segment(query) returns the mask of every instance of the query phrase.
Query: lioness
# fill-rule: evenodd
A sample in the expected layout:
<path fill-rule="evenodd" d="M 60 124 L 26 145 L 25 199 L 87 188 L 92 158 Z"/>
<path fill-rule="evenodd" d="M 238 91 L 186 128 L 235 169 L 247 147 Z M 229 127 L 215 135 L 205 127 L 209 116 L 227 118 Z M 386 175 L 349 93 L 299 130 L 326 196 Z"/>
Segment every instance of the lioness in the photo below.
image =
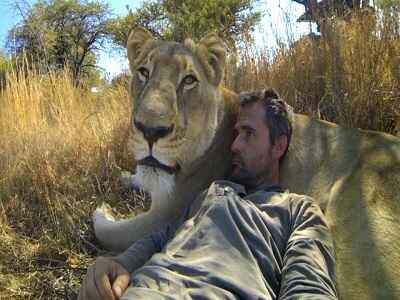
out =
<path fill-rule="evenodd" d="M 95 215 L 95 227 L 97 238 L 110 249 L 122 250 L 135 240 L 176 218 L 197 192 L 208 185 L 211 180 L 225 176 L 229 168 L 230 153 L 229 149 L 233 135 L 232 131 L 236 110 L 235 95 L 219 87 L 225 62 L 225 52 L 221 41 L 214 35 L 208 35 L 196 45 L 189 40 L 182 44 L 156 41 L 144 29 L 138 29 L 129 36 L 128 55 L 133 76 L 131 90 L 133 99 L 132 132 L 130 144 L 138 162 L 138 168 L 135 181 L 151 192 L 153 201 L 151 211 L 129 220 L 113 223 L 99 210 Z M 282 170 L 282 184 L 293 192 L 310 195 L 319 202 L 330 224 L 335 242 L 338 288 L 341 299 L 397 299 L 400 294 L 400 221 L 400 139 L 386 134 L 362 130 L 341 128 L 334 124 L 309 118 L 298 114 L 293 114 L 293 135 L 291 145 Z"/>
<path fill-rule="evenodd" d="M 101 208 L 95 211 L 94 218 L 95 235 L 106 248 L 117 251 L 124 250 L 135 241 L 170 222 L 180 216 L 186 204 L 194 198 L 200 190 L 205 189 L 212 180 L 225 178 L 230 166 L 230 146 L 233 139 L 233 128 L 238 107 L 235 94 L 219 87 L 223 75 L 225 62 L 225 48 L 221 40 L 214 34 L 207 35 L 197 45 L 188 39 L 184 45 L 173 42 L 156 41 L 147 30 L 140 28 L 130 34 L 127 46 L 130 68 L 133 75 L 131 82 L 131 94 L 133 101 L 133 110 L 129 143 L 130 149 L 134 153 L 137 164 L 135 183 L 151 193 L 152 203 L 149 211 L 130 220 L 111 222 Z"/>

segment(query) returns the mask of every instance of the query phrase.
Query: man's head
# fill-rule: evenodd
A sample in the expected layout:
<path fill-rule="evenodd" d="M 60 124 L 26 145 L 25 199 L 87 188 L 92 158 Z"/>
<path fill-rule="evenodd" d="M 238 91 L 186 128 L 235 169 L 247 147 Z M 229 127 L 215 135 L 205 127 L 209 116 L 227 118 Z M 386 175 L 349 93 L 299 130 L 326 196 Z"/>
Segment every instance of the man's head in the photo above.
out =
<path fill-rule="evenodd" d="M 231 149 L 233 153 L 233 163 L 232 180 L 245 185 L 248 188 L 253 189 L 265 184 L 279 184 L 279 164 L 286 154 L 290 141 L 292 130 L 290 122 L 288 118 L 287 105 L 278 95 L 274 90 L 270 89 L 265 90 L 250 92 L 244 92 L 239 95 L 241 106 L 238 119 L 235 128 L 237 135 L 232 145 Z"/>

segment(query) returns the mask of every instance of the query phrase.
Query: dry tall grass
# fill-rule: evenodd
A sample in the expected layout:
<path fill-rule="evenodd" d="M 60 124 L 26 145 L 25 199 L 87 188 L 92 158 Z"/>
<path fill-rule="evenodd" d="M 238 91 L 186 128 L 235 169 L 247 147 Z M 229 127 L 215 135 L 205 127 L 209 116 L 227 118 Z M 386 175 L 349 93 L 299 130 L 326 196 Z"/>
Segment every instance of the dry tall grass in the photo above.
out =
<path fill-rule="evenodd" d="M 349 127 L 356 127 L 400 134 L 400 4 L 389 10 L 378 13 L 361 10 L 343 19 L 339 18 L 326 20 L 321 27 L 321 36 L 311 35 L 287 44 L 278 41 L 275 56 L 268 55 L 267 49 L 255 49 L 250 46 L 240 55 L 240 59 L 232 55 L 226 74 L 227 85 L 237 91 L 262 87 L 267 84 L 276 88 L 280 93 L 298 112 L 302 112 Z"/>
<path fill-rule="evenodd" d="M 133 195 L 122 191 L 118 182 L 121 168 L 130 169 L 131 159 L 125 149 L 124 140 L 130 112 L 129 100 L 124 87 L 105 88 L 98 94 L 74 87 L 69 71 L 44 75 L 32 70 L 23 77 L 22 72 L 11 70 L 7 76 L 6 87 L 0 93 L 0 299 L 73 299 L 86 266 L 98 253 L 90 229 L 90 215 L 97 204 L 103 200 L 116 204 L 121 203 L 135 207 L 143 203 L 126 204 L 128 199 L 133 199 Z M 324 34 L 321 38 L 305 38 L 288 46 L 281 45 L 274 57 L 268 56 L 264 50 L 250 47 L 237 59 L 231 55 L 227 70 L 226 84 L 237 91 L 270 85 L 277 88 L 281 93 L 298 111 L 305 112 L 349 126 L 380 130 L 394 133 L 398 115 L 394 106 L 400 102 L 400 45 L 399 22 L 393 13 L 383 17 L 379 22 L 371 15 L 359 13 L 346 22 L 335 20 L 325 23 Z"/>
<path fill-rule="evenodd" d="M 31 70 L 26 76 L 19 75 L 14 71 L 9 74 L 6 89 L 0 94 L 0 201 L 0 299 L 49 299 L 64 298 L 65 284 L 72 288 L 77 285 L 80 272 L 79 266 L 86 261 L 85 253 L 90 253 L 90 236 L 81 236 L 87 228 L 88 218 L 98 202 L 102 200 L 117 202 L 128 195 L 119 190 L 117 183 L 123 161 L 129 161 L 124 152 L 123 142 L 129 118 L 130 110 L 129 101 L 124 88 L 106 89 L 99 94 L 75 88 L 72 83 L 70 74 L 67 69 L 64 73 L 43 75 Z"/>

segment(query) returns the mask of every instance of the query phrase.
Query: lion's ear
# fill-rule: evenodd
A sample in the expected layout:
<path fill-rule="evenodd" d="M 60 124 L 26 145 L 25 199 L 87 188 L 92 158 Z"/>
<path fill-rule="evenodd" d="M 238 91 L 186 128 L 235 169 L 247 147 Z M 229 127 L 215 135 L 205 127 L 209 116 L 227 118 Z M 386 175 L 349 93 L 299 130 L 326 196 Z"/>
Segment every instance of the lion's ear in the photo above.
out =
<path fill-rule="evenodd" d="M 226 50 L 224 42 L 220 39 L 216 33 L 210 33 L 201 39 L 198 45 L 199 46 L 200 54 L 205 61 L 202 63 L 206 63 L 206 68 L 210 81 L 216 86 L 218 86 L 222 79 L 224 71 L 226 60 Z"/>
<path fill-rule="evenodd" d="M 137 28 L 133 29 L 129 35 L 126 46 L 127 50 L 128 58 L 131 69 L 133 70 L 135 65 L 135 62 L 140 55 L 143 49 L 143 46 L 149 41 L 154 40 L 153 36 L 150 32 L 145 29 L 141 27 L 135 27 Z"/>

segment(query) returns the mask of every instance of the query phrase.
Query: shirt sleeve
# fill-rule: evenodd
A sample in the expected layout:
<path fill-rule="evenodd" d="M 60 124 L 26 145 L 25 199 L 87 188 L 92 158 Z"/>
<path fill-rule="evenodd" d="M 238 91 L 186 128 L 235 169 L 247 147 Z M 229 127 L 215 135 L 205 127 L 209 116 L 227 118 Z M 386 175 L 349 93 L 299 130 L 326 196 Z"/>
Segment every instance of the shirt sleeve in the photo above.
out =
<path fill-rule="evenodd" d="M 122 265 L 128 272 L 132 273 L 137 269 L 141 267 L 156 253 L 161 252 L 170 239 L 172 239 L 176 231 L 188 216 L 189 208 L 187 208 L 180 218 L 179 218 L 173 223 L 168 225 L 163 229 L 157 232 L 154 232 L 147 236 L 139 240 L 132 244 L 129 248 L 119 255 L 114 257 L 113 259 Z"/>
<path fill-rule="evenodd" d="M 139 240 L 132 244 L 129 248 L 119 255 L 114 257 L 114 260 L 121 264 L 130 274 L 142 266 L 151 258 L 154 253 L 160 252 L 167 242 L 168 238 L 168 229 L 166 229 L 149 235 Z"/>
<path fill-rule="evenodd" d="M 286 251 L 284 256 L 280 291 L 278 299 L 285 300 L 306 299 L 310 300 L 317 299 L 337 299 L 335 266 L 335 262 L 332 238 L 322 212 L 317 204 L 315 204 L 311 198 L 299 199 L 292 209 L 292 216 L 291 233 L 288 240 Z"/>
<path fill-rule="evenodd" d="M 114 257 L 113 259 L 122 265 L 129 273 L 133 273 L 137 269 L 141 267 L 156 253 L 161 252 L 168 242 L 170 240 L 174 237 L 175 233 L 182 224 L 196 213 L 205 197 L 207 191 L 204 191 L 198 195 L 191 205 L 189 205 L 184 209 L 184 213 L 174 222 L 168 225 L 163 229 L 157 232 L 154 232 L 147 236 L 137 241 L 122 253 Z"/>

